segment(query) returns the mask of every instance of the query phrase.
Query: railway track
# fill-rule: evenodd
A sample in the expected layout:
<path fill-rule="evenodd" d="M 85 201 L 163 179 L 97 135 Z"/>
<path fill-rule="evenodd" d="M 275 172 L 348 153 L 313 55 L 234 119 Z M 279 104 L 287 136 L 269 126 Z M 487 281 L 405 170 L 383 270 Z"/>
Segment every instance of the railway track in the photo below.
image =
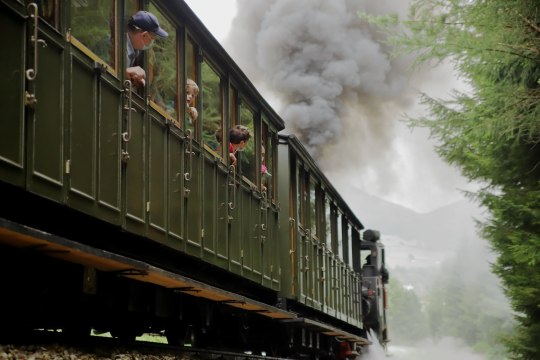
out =
<path fill-rule="evenodd" d="M 144 341 L 125 342 L 114 338 L 96 336 L 92 336 L 82 339 L 70 339 L 60 332 L 46 331 L 34 331 L 23 334 L 2 334 L 0 341 L 0 359 L 4 360 L 21 359 L 50 360 L 67 359 L 101 360 L 105 359 L 124 360 L 130 359 L 145 360 L 170 360 L 174 359 L 191 360 L 249 360 L 256 359 L 281 360 L 282 358 L 271 357 L 262 354 L 239 353 L 214 349 L 205 349 L 182 346 L 173 346 L 163 343 Z"/>

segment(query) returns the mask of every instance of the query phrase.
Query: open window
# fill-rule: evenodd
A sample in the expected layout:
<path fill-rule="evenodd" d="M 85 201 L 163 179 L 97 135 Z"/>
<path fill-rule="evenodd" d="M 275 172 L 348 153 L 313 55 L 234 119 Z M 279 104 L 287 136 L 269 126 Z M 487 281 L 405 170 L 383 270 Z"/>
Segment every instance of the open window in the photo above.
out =
<path fill-rule="evenodd" d="M 312 237 L 316 238 L 319 236 L 318 207 L 318 193 L 316 185 L 317 185 L 315 178 L 311 175 L 309 183 L 309 206 L 310 222 L 310 226 Z"/>
<path fill-rule="evenodd" d="M 110 72 L 116 75 L 119 67 L 117 44 L 118 40 L 117 15 L 117 0 L 96 0 L 92 1 L 74 0 L 71 3 L 71 32 L 68 38 L 71 43 L 93 60 L 102 65 Z M 49 2 L 51 6 L 56 6 L 53 2 Z M 54 18 L 50 18 L 51 21 L 58 21 Z"/>
<path fill-rule="evenodd" d="M 325 194 L 324 201 L 324 212 L 325 234 L 325 242 L 326 246 L 330 249 L 332 249 L 332 228 L 333 224 L 332 219 L 331 202 L 328 196 L 326 195 Z"/>
<path fill-rule="evenodd" d="M 192 81 L 199 85 L 198 75 L 199 71 L 198 57 L 199 47 L 192 38 L 188 36 L 185 48 L 185 52 L 186 60 L 185 58 L 186 70 L 186 79 L 185 83 Z M 186 108 L 183 126 L 185 130 L 189 130 L 192 134 L 194 140 L 200 141 L 201 137 L 199 130 L 198 121 L 193 119 L 190 115 L 189 109 Z M 198 103 L 200 98 L 196 97 L 190 105 L 191 106 L 197 109 L 199 108 Z M 186 95 L 185 91 L 186 85 L 182 89 L 182 98 L 185 104 Z"/>
<path fill-rule="evenodd" d="M 219 74 L 213 67 L 209 61 L 206 59 L 201 62 L 201 86 L 202 116 L 200 117 L 202 129 L 202 140 L 206 149 L 223 158 L 223 136 L 222 132 L 223 126 L 223 94 L 221 86 L 221 78 Z"/>
<path fill-rule="evenodd" d="M 164 116 L 178 125 L 178 115 L 179 111 L 178 94 L 178 73 L 176 32 L 173 24 L 155 5 L 150 4 L 149 11 L 157 17 L 161 28 L 165 30 L 168 34 L 168 38 L 160 38 L 155 41 L 153 46 L 147 51 L 148 55 L 148 71 L 147 75 L 148 85 L 148 94 L 150 101 L 150 105 Z"/>
<path fill-rule="evenodd" d="M 256 184 L 257 178 L 258 178 L 257 173 L 256 149 L 256 137 L 254 136 L 255 114 L 253 109 L 243 100 L 240 104 L 240 125 L 246 126 L 249 130 L 251 137 L 249 141 L 248 140 L 243 151 L 235 154 L 240 165 L 240 171 L 243 177 L 253 184 Z"/>
<path fill-rule="evenodd" d="M 307 179 L 307 174 L 305 170 L 302 166 L 298 166 L 297 171 L 297 185 L 298 207 L 298 214 L 297 218 L 299 226 L 305 229 L 307 226 L 308 217 L 307 212 L 309 195 L 308 191 L 309 191 Z"/>
<path fill-rule="evenodd" d="M 269 199 L 274 200 L 274 171 L 275 167 L 274 160 L 274 150 L 275 134 L 269 130 L 266 118 L 264 116 L 261 127 L 261 182 L 261 191 L 266 194 L 266 198 Z"/>

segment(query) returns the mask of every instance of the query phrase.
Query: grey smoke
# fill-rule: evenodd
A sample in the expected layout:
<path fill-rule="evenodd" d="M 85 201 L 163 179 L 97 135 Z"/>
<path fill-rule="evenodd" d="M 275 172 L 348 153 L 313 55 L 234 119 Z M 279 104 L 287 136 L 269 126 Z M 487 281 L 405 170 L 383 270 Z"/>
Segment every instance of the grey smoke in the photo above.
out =
<path fill-rule="evenodd" d="M 408 87 L 405 64 L 391 61 L 389 51 L 381 42 L 380 35 L 357 17 L 357 11 L 368 11 L 372 13 L 384 13 L 385 5 L 396 12 L 395 1 L 383 1 L 373 5 L 372 1 L 320 0 L 238 0 L 238 12 L 229 35 L 229 47 L 233 55 L 253 81 L 264 83 L 280 101 L 283 107 L 280 111 L 290 131 L 298 135 L 314 157 L 320 158 L 325 147 L 341 141 L 345 132 L 359 136 L 357 140 L 369 143 L 371 138 L 385 138 L 390 144 L 396 119 L 385 116 L 390 108 L 403 107 L 410 103 L 410 95 L 406 94 Z"/>

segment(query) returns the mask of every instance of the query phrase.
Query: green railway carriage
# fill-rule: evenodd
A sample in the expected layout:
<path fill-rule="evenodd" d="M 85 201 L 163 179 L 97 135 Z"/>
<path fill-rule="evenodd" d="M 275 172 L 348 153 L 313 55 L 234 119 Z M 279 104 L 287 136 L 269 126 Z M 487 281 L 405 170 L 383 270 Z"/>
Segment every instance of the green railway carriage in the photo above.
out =
<path fill-rule="evenodd" d="M 272 182 L 262 191 L 261 160 L 273 171 L 275 142 L 283 123 L 190 10 L 182 1 L 63 1 L 55 0 L 35 2 L 4 0 L 0 2 L 2 27 L 10 34 L 2 64 L 9 77 L 2 87 L 1 106 L 5 112 L 0 127 L 3 139 L 0 148 L 0 164 L 3 180 L 42 196 L 121 227 L 129 232 L 149 238 L 271 287 L 278 287 L 277 267 L 270 237 L 277 233 L 268 231 L 268 222 L 277 222 L 277 209 Z M 169 36 L 144 53 L 143 67 L 148 75 L 145 88 L 136 88 L 126 78 L 126 25 L 128 17 L 139 9 L 149 10 L 156 15 Z M 215 137 L 216 129 L 226 129 L 235 124 L 247 125 L 253 135 L 248 149 L 241 156 L 241 164 L 233 172 L 228 162 L 226 136 L 219 144 Z M 184 84 L 187 78 L 195 79 L 201 90 L 196 102 L 201 116 L 192 124 L 185 115 Z M 260 153 L 263 146 L 268 149 L 263 160 Z"/>
<path fill-rule="evenodd" d="M 359 256 L 360 232 L 364 227 L 294 135 L 279 135 L 279 170 L 282 175 L 279 185 L 280 197 L 282 203 L 280 227 L 280 248 L 290 250 L 281 252 L 281 264 L 283 273 L 282 288 L 286 297 L 303 306 L 320 311 L 333 319 L 341 321 L 354 333 L 363 329 L 361 300 L 361 277 L 358 271 L 360 260 Z"/>
<path fill-rule="evenodd" d="M 285 124 L 183 0 L 0 0 L 0 27 L 7 36 L 0 63 L 6 77 L 0 87 L 0 257 L 0 286 L 16 295 L 0 299 L 1 332 L 30 328 L 61 329 L 68 334 L 88 335 L 92 329 L 130 340 L 144 332 L 164 333 L 170 343 L 247 350 L 294 357 L 335 356 L 337 341 L 362 346 L 370 344 L 362 305 L 361 232 L 364 227 L 295 136 L 279 134 Z M 128 18 L 141 9 L 153 13 L 169 36 L 159 39 L 136 60 L 146 73 L 146 85 L 138 87 L 126 74 Z M 234 167 L 230 160 L 228 130 L 236 125 L 246 126 L 252 135 Z M 195 81 L 200 90 L 195 102 L 198 118 L 190 117 L 185 98 L 188 78 Z M 385 310 L 381 306 L 369 324 L 387 339 L 386 324 L 378 323 Z"/>

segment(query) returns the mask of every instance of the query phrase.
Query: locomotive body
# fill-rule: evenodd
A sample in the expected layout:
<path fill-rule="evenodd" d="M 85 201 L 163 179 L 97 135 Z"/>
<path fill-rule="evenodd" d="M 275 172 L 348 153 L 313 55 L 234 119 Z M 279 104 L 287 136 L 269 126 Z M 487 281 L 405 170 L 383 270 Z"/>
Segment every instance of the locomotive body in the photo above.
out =
<path fill-rule="evenodd" d="M 360 346 L 369 345 L 362 306 L 362 272 L 360 268 L 361 224 L 295 137 L 278 135 L 285 124 L 183 1 L 98 0 L 94 1 L 44 1 L 0 0 L 0 20 L 9 36 L 1 64 L 7 75 L 0 92 L 0 105 L 4 112 L 0 127 L 0 274 L 3 289 L 18 295 L 0 300 L 3 329 L 59 328 L 73 337 L 108 331 L 114 336 L 130 340 L 145 332 L 163 333 L 170 343 L 257 351 L 285 356 L 333 356 L 337 340 Z M 152 12 L 169 35 L 138 59 L 148 78 L 145 87 L 135 86 L 126 75 L 126 23 L 130 15 L 141 9 Z M 247 126 L 252 137 L 234 167 L 230 164 L 228 129 L 235 125 Z M 193 79 L 201 89 L 196 101 L 199 119 L 189 118 L 184 99 L 186 79 Z"/>
<path fill-rule="evenodd" d="M 380 241 L 380 232 L 372 230 L 365 230 L 362 234 L 362 241 L 360 244 L 360 257 L 362 260 L 362 266 L 361 270 L 363 282 L 362 288 L 363 317 L 365 326 L 368 331 L 372 331 L 382 344 L 386 344 L 389 340 L 388 335 L 388 330 L 386 318 L 386 309 L 388 306 L 388 296 L 386 286 L 389 279 L 389 274 L 385 264 L 385 251 L 384 246 Z"/>

